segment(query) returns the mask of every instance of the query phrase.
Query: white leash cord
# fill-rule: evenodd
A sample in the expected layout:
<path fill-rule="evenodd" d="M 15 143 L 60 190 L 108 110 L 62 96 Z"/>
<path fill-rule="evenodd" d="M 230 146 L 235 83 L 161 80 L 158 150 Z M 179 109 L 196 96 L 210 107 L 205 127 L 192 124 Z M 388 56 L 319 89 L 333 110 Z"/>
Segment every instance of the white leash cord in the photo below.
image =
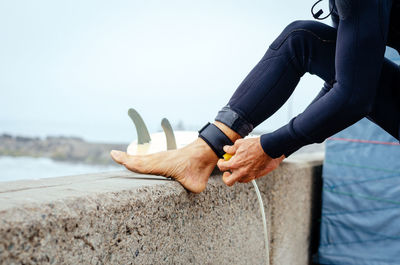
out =
<path fill-rule="evenodd" d="M 258 200 L 261 214 L 262 218 L 264 231 L 265 249 L 266 261 L 267 265 L 270 265 L 269 248 L 269 242 L 267 224 L 266 217 L 264 209 L 264 205 L 262 199 L 259 189 L 255 180 L 253 180 L 251 181 L 254 187 Z"/>

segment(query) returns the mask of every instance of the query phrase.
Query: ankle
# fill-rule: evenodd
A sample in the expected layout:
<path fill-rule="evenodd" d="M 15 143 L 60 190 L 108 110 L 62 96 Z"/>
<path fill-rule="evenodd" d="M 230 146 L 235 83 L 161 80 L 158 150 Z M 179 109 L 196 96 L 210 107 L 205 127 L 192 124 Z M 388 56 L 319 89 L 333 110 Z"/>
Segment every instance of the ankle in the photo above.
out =
<path fill-rule="evenodd" d="M 218 121 L 215 121 L 214 124 L 216 126 L 234 143 L 237 140 L 243 137 L 241 137 L 241 136 L 226 125 Z"/>
<path fill-rule="evenodd" d="M 210 163 L 214 162 L 217 163 L 218 159 L 217 155 L 215 153 L 211 148 L 203 139 L 199 138 L 198 137 L 194 143 L 194 144 L 196 147 L 194 151 L 195 153 L 193 154 L 195 158 L 199 160 L 201 162 Z"/>

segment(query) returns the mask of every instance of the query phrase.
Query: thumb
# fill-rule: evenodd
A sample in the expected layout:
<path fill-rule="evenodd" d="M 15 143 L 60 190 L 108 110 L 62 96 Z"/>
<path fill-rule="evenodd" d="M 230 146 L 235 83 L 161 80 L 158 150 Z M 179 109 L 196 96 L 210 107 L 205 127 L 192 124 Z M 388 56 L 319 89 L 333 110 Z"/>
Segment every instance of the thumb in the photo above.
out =
<path fill-rule="evenodd" d="M 233 154 L 232 155 L 236 153 L 237 147 L 234 145 L 225 145 L 223 148 L 224 152 L 229 154 Z"/>

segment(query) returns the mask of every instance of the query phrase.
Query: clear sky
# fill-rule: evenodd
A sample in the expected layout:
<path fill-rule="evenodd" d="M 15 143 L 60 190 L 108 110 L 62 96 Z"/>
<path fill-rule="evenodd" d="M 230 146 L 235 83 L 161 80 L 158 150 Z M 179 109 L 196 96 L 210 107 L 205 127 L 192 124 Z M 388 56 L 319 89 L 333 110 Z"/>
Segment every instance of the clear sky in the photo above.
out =
<path fill-rule="evenodd" d="M 134 129 L 126 114 L 130 106 L 141 112 L 151 131 L 159 130 L 162 117 L 168 117 L 173 125 L 181 121 L 190 128 L 198 130 L 206 121 L 212 121 L 218 111 L 227 101 L 236 88 L 265 52 L 268 46 L 287 24 L 296 19 L 312 19 L 310 8 L 315 0 L 300 1 L 296 0 L 254 0 L 150 1 L 125 0 L 107 1 L 89 0 L 81 1 L 29 0 L 9 1 L 1 0 L 0 8 L 0 132 L 28 135 L 71 135 L 82 136 L 90 140 L 125 142 L 135 137 Z M 316 77 L 306 75 L 293 96 L 293 115 L 302 111 L 322 87 L 323 82 Z M 281 111 L 260 126 L 263 131 L 275 129 L 288 122 L 288 111 L 285 105 Z M 325 7 L 328 1 L 324 1 L 320 7 Z"/>

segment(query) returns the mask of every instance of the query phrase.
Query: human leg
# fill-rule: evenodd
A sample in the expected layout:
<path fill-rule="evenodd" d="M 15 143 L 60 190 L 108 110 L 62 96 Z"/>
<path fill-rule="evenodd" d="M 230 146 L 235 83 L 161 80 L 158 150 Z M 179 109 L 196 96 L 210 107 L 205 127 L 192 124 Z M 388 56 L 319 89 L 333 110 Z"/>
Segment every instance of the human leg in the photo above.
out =
<path fill-rule="evenodd" d="M 270 46 L 268 50 L 261 60 L 248 75 L 240 85 L 231 98 L 229 102 L 217 115 L 216 120 L 222 122 L 237 132 L 243 137 L 250 133 L 252 129 L 268 118 L 280 108 L 286 101 L 294 90 L 302 76 L 307 72 L 318 75 L 326 82 L 323 89 L 314 101 L 326 93 L 332 86 L 333 81 L 335 77 L 335 65 L 336 29 L 319 22 L 311 21 L 295 21 L 286 27 L 280 35 Z"/>
<path fill-rule="evenodd" d="M 301 76 L 306 72 L 316 74 L 329 82 L 334 76 L 335 29 L 317 22 L 298 21 L 289 25 L 272 45 L 262 60 L 249 75 L 235 93 L 230 103 L 240 111 L 249 111 L 251 119 L 251 127 L 245 127 L 249 124 L 239 122 L 247 121 L 237 114 L 229 116 L 225 115 L 223 120 L 216 119 L 215 125 L 223 131 L 233 142 L 244 136 L 263 120 L 267 118 L 285 102 L 297 84 Z M 140 173 L 161 175 L 174 178 L 188 189 L 194 192 L 201 192 L 206 186 L 209 177 L 218 160 L 217 156 L 203 140 L 199 138 L 191 144 L 181 149 L 144 156 L 129 156 L 123 152 L 112 152 L 111 154 L 114 160 L 131 170 Z M 227 121 L 231 118 L 232 124 Z M 241 101 L 242 97 L 246 101 Z"/>

